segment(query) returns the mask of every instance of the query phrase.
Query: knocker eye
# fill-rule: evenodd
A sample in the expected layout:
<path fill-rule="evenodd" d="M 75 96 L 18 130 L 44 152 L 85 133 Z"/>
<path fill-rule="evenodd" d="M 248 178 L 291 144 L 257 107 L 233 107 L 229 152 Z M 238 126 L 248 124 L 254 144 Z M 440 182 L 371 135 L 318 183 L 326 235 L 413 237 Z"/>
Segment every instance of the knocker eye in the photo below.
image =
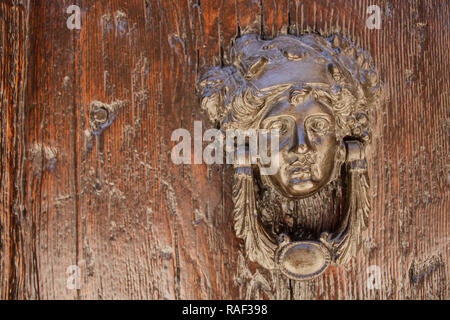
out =
<path fill-rule="evenodd" d="M 330 120 L 323 116 L 315 116 L 307 119 L 306 119 L 305 123 L 305 127 L 310 131 L 317 135 L 318 135 L 322 136 L 327 134 L 330 130 L 331 125 Z"/>
<path fill-rule="evenodd" d="M 266 129 L 272 132 L 269 133 L 271 134 L 277 134 L 275 135 L 281 136 L 286 134 L 288 130 L 289 124 L 287 119 L 276 119 L 278 120 L 273 120 L 266 123 L 265 128 Z"/>

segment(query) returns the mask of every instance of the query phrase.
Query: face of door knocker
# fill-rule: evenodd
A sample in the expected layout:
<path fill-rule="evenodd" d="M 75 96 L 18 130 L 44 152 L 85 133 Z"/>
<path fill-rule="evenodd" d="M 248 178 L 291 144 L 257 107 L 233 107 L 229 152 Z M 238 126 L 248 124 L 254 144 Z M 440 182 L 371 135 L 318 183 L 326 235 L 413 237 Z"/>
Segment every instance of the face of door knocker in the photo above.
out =
<path fill-rule="evenodd" d="M 235 179 L 233 187 L 234 215 L 234 228 L 238 237 L 244 239 L 247 257 L 268 269 L 278 269 L 290 279 L 299 280 L 309 280 L 322 274 L 331 263 L 342 264 L 357 253 L 361 244 L 361 234 L 367 226 L 370 207 L 366 159 L 366 148 L 371 140 L 373 117 L 380 95 L 378 78 L 369 55 L 341 36 L 336 35 L 326 38 L 313 33 L 299 37 L 284 35 L 271 40 L 262 40 L 256 35 L 246 35 L 236 40 L 231 52 L 231 62 L 228 66 L 211 68 L 199 81 L 202 97 L 202 108 L 206 110 L 210 118 L 222 129 L 252 130 L 270 132 L 270 139 L 278 139 L 278 148 L 268 150 L 272 159 L 276 159 L 278 164 L 276 173 L 264 175 L 260 172 L 270 164 L 259 162 L 255 164 L 235 164 Z M 333 229 L 323 229 L 317 237 L 308 235 L 301 221 L 292 222 L 285 228 L 274 225 L 281 218 L 275 209 L 268 219 L 264 214 L 273 202 L 260 200 L 263 189 L 273 199 L 305 207 L 313 197 L 317 203 L 329 201 L 324 195 L 337 195 L 329 191 L 338 186 L 345 186 L 345 205 L 337 227 Z M 310 210 L 306 214 L 311 216 L 315 213 Z"/>

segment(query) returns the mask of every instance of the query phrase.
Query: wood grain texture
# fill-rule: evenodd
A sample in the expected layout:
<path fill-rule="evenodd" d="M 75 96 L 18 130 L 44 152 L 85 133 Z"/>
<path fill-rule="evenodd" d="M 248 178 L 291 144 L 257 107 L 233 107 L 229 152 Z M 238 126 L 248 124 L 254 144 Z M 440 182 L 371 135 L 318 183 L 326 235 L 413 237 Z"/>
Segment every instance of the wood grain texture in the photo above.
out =
<path fill-rule="evenodd" d="M 24 256 L 31 251 L 25 252 L 23 235 L 21 231 L 20 215 L 24 214 L 23 199 L 23 191 L 20 183 L 22 175 L 21 169 L 24 150 L 23 134 L 24 122 L 23 116 L 25 83 L 26 58 L 27 12 L 21 4 L 13 5 L 8 1 L 0 1 L 0 8 L 0 87 L 0 116 L 1 132 L 0 139 L 1 143 L 0 164 L 0 273 L 0 297 L 5 299 L 17 297 L 20 293 L 20 288 L 25 280 L 25 271 L 24 267 L 25 259 L 30 258 Z"/>
<path fill-rule="evenodd" d="M 449 167 L 450 53 L 450 2 L 433 0 L 257 0 L 177 0 L 113 0 L 15 1 L 1 0 L 0 4 L 1 20 L 1 134 L 0 299 L 249 299 L 448 299 L 450 182 Z M 201 112 L 195 86 L 199 74 L 205 67 L 227 63 L 233 39 L 244 33 L 257 32 L 265 39 L 281 34 L 300 34 L 309 30 L 325 33 L 338 30 L 350 36 L 372 54 L 384 82 L 386 96 L 378 115 L 378 133 L 373 141 L 370 159 L 372 210 L 364 248 L 346 267 L 332 267 L 319 279 L 301 283 L 288 281 L 276 272 L 269 272 L 246 260 L 242 246 L 232 230 L 231 167 L 216 165 L 175 165 L 170 161 L 171 134 L 174 129 L 185 128 L 193 132 L 194 121 L 202 121 L 204 130 L 211 126 Z M 382 30 L 370 30 L 365 26 L 367 6 L 377 4 L 383 11 Z M 99 131 L 92 125 L 96 107 L 101 101 L 115 119 Z M 66 8 L 73 3 L 82 9 L 82 30 L 68 30 Z M 80 290 L 67 290 L 67 267 L 77 265 L 81 270 Z M 374 290 L 368 288 L 368 267 L 374 265 L 381 269 L 381 288 Z"/>

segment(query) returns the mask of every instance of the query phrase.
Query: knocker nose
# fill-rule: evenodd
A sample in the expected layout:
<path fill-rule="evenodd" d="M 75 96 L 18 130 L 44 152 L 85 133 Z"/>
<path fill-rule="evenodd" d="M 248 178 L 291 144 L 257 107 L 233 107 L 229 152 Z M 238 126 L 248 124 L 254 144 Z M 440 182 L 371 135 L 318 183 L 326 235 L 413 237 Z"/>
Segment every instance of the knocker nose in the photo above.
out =
<path fill-rule="evenodd" d="M 299 146 L 298 144 L 297 151 L 298 153 L 303 154 L 307 152 L 308 148 L 306 144 L 300 144 Z"/>

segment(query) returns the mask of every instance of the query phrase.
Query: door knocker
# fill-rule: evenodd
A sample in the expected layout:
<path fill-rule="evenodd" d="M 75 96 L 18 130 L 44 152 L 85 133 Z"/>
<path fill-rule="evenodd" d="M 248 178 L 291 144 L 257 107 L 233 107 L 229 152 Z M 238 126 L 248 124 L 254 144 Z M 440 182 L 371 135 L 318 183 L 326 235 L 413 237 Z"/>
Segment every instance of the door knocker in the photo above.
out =
<path fill-rule="evenodd" d="M 199 81 L 203 108 L 221 130 L 231 129 L 278 130 L 279 148 L 272 151 L 279 161 L 278 172 L 272 175 L 260 175 L 262 164 L 236 164 L 233 190 L 234 212 L 234 227 L 236 235 L 243 240 L 248 258 L 268 269 L 278 269 L 289 278 L 295 280 L 309 280 L 322 274 L 332 263 L 343 264 L 358 252 L 362 242 L 362 232 L 367 228 L 370 208 L 369 183 L 367 174 L 366 149 L 371 140 L 375 111 L 379 98 L 379 80 L 370 56 L 340 35 L 325 37 L 315 34 L 308 34 L 298 37 L 287 35 L 279 36 L 272 40 L 261 40 L 257 35 L 247 34 L 236 40 L 232 48 L 228 65 L 209 69 Z"/>

